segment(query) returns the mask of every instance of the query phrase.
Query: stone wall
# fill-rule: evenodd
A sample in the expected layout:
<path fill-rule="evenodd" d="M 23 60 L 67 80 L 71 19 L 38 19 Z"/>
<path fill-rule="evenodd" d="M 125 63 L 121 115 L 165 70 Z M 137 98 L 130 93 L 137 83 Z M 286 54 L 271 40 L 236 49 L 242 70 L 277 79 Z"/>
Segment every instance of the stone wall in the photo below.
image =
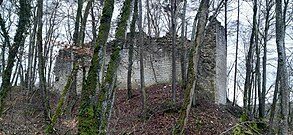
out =
<path fill-rule="evenodd" d="M 200 55 L 198 71 L 198 80 L 196 90 L 196 94 L 206 99 L 211 99 L 217 103 L 225 104 L 226 100 L 226 51 L 224 30 L 218 21 L 213 21 L 208 27 L 203 46 L 200 50 Z M 167 35 L 159 38 L 152 38 L 150 46 L 145 43 L 144 50 L 144 62 L 145 84 L 148 86 L 159 83 L 170 83 L 172 78 L 171 66 L 172 62 L 171 51 L 171 35 Z M 64 49 L 59 51 L 59 55 L 57 57 L 54 72 L 56 77 L 54 85 L 54 88 L 59 91 L 63 88 L 72 68 L 72 57 L 73 55 L 71 49 Z M 117 74 L 117 84 L 119 88 L 126 88 L 127 84 L 128 49 L 127 43 L 121 51 L 121 59 Z M 138 49 L 139 48 L 135 47 L 133 59 L 132 82 L 133 88 L 138 88 L 140 84 L 139 57 Z M 180 82 L 181 72 L 180 59 L 179 52 L 176 52 L 177 56 L 176 55 L 177 78 Z M 77 82 L 77 91 L 81 91 L 82 73 L 81 69 L 78 73 Z M 110 52 L 111 48 L 107 48 L 106 59 L 106 64 L 109 60 Z M 90 56 L 84 59 L 89 66 Z M 190 40 L 187 44 L 187 46 L 191 46 Z M 180 43 L 178 39 L 176 43 Z"/>
<path fill-rule="evenodd" d="M 151 45 L 146 45 L 143 50 L 144 50 L 144 65 L 145 81 L 145 85 L 148 86 L 158 83 L 167 83 L 171 82 L 171 48 L 171 41 L 165 39 L 170 39 L 167 37 L 162 37 L 164 38 L 159 38 L 155 40 L 153 38 Z M 122 50 L 121 55 L 121 59 L 119 69 L 118 67 L 117 78 L 118 86 L 121 88 L 126 88 L 127 82 L 127 78 L 128 54 L 128 50 L 127 48 Z M 140 84 L 140 78 L 139 59 L 138 48 L 136 48 L 134 52 L 133 60 L 133 64 L 132 81 L 133 88 L 138 88 Z M 180 74 L 180 60 L 178 55 L 176 58 L 177 63 L 176 64 L 178 76 L 177 75 L 177 80 L 179 80 Z"/>
<path fill-rule="evenodd" d="M 148 86 L 159 83 L 170 83 L 172 78 L 171 73 L 171 63 L 172 65 L 171 56 L 171 39 L 169 35 L 158 38 L 152 38 L 150 46 L 145 43 L 144 50 L 144 65 L 145 81 L 145 85 Z M 58 91 L 63 88 L 70 73 L 72 68 L 72 62 L 73 56 L 71 47 L 66 49 L 59 50 L 59 54 L 56 59 L 56 63 L 54 69 L 55 78 L 54 89 Z M 118 69 L 117 74 L 117 86 L 123 89 L 127 87 L 128 56 L 129 58 L 128 52 L 129 50 L 127 44 L 126 44 L 120 53 L 121 59 Z M 140 73 L 138 47 L 135 45 L 134 50 L 132 72 L 132 88 L 139 88 L 140 82 Z M 177 64 L 176 62 L 177 72 L 177 80 L 180 80 L 181 75 L 180 58 L 179 53 L 175 53 L 177 54 L 176 58 Z M 77 91 L 80 92 L 82 87 L 82 73 L 81 68 L 78 73 L 77 80 Z M 105 61 L 109 63 L 109 59 L 111 48 L 107 48 Z M 90 62 L 90 56 L 84 59 L 87 67 Z M 109 47 L 114 42 L 109 42 L 108 45 Z M 179 43 L 179 39 L 177 42 Z"/>
<path fill-rule="evenodd" d="M 217 20 L 213 20 L 208 26 L 203 45 L 200 49 L 200 55 L 198 67 L 198 74 L 197 78 L 198 78 L 196 90 L 196 94 L 198 99 L 202 99 L 211 100 L 219 104 L 226 104 L 226 88 L 227 90 L 226 70 L 227 48 L 225 44 L 225 31 L 224 29 Z"/>

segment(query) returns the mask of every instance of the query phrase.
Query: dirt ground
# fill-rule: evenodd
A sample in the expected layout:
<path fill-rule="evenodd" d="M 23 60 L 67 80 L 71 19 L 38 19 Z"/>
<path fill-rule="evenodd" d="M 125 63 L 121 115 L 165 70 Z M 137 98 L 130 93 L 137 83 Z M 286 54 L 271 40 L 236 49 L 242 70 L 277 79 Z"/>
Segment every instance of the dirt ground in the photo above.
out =
<path fill-rule="evenodd" d="M 110 134 L 134 134 L 155 135 L 159 134 L 164 135 L 170 134 L 172 130 L 179 115 L 180 105 L 182 102 L 182 98 L 184 96 L 178 93 L 183 93 L 178 87 L 177 92 L 177 103 L 176 108 L 172 107 L 171 96 L 171 85 L 166 84 L 156 85 L 146 88 L 147 96 L 148 115 L 148 119 L 144 121 L 141 117 L 141 109 L 142 107 L 140 93 L 138 90 L 134 90 L 135 97 L 127 101 L 127 90 L 120 90 L 116 92 L 117 97 L 110 125 L 111 129 Z M 198 102 L 196 107 L 192 109 L 188 119 L 188 123 L 185 132 L 186 135 L 214 135 L 219 134 L 227 130 L 238 122 L 238 118 L 236 118 L 226 111 L 223 106 L 220 106 L 206 102 Z"/>
<path fill-rule="evenodd" d="M 116 93 L 116 98 L 113 113 L 110 121 L 108 134 L 113 135 L 131 134 L 136 135 L 136 134 L 143 135 L 159 135 L 170 134 L 175 122 L 179 115 L 180 106 L 181 104 L 183 95 L 178 93 L 183 93 L 181 89 L 177 88 L 177 103 L 174 108 L 171 101 L 171 86 L 167 84 L 159 84 L 161 85 L 156 85 L 146 88 L 147 96 L 147 105 L 148 109 L 147 114 L 147 119 L 144 121 L 141 117 L 141 98 L 139 90 L 134 90 L 134 98 L 127 100 L 127 90 L 118 90 Z M 44 124 L 43 115 L 41 110 L 40 97 L 33 92 L 28 92 L 20 87 L 16 87 L 9 95 L 7 104 L 8 108 L 5 109 L 5 113 L 0 119 L 0 135 L 8 135 L 12 134 L 27 135 L 44 134 L 45 122 Z M 201 101 L 191 110 L 188 120 L 187 127 L 185 131 L 185 135 L 212 135 L 221 134 L 238 123 L 238 119 L 229 113 L 224 106 L 221 106 L 207 102 Z M 76 134 L 77 119 L 76 121 L 77 113 L 77 107 L 74 111 L 75 116 L 72 119 L 66 120 L 61 117 L 55 125 L 56 134 L 60 135 L 67 134 Z M 50 102 L 53 110 L 58 101 L 58 94 L 54 93 L 50 93 Z"/>

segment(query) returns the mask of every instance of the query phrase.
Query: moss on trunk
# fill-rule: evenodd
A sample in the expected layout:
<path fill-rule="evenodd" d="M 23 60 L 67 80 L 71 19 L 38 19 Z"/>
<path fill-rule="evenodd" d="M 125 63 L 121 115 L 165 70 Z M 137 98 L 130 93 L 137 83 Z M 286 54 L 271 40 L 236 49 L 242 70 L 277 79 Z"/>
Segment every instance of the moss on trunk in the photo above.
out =
<path fill-rule="evenodd" d="M 80 107 L 78 121 L 79 119 L 78 128 L 78 134 L 82 135 L 91 134 L 98 134 L 97 126 L 96 111 L 96 105 L 95 101 L 97 80 L 98 76 L 99 56 L 99 51 L 101 46 L 105 45 L 105 44 L 107 40 L 110 28 L 111 20 L 114 7 L 114 0 L 105 0 L 101 18 L 100 22 L 99 31 L 96 44 L 94 51 L 93 57 L 91 61 L 91 65 L 89 69 L 88 75 L 85 81 L 84 83 L 83 81 L 83 86 L 81 94 L 81 103 Z"/>
<path fill-rule="evenodd" d="M 106 101 L 107 96 L 107 92 L 109 92 L 113 91 L 115 79 L 115 75 L 117 71 L 120 60 L 120 51 L 122 47 L 121 41 L 123 41 L 125 37 L 126 28 L 128 19 L 130 15 L 131 0 L 125 0 L 122 10 L 121 17 L 118 23 L 118 25 L 116 33 L 116 42 L 112 45 L 113 50 L 110 56 L 110 60 L 105 79 L 102 83 L 101 90 L 99 91 L 97 99 L 98 99 L 97 104 L 97 115 L 98 119 L 99 133 L 102 134 L 106 134 L 107 120 L 106 114 L 108 113 L 106 110 L 110 111 L 107 108 L 104 112 L 103 106 L 103 102 Z"/>
<path fill-rule="evenodd" d="M 77 74 L 79 66 L 79 62 L 77 61 L 75 61 L 73 65 L 74 65 L 74 66 L 68 79 L 66 83 L 66 85 L 65 85 L 60 98 L 58 102 L 57 107 L 51 120 L 51 122 L 47 127 L 45 130 L 46 133 L 52 133 L 53 131 L 53 127 L 57 119 L 61 112 L 63 104 L 64 104 L 65 97 L 70 87 L 71 86 L 74 79 L 74 76 Z"/>
<path fill-rule="evenodd" d="M 184 122 L 186 118 L 187 114 L 188 112 L 189 114 L 188 108 L 190 108 L 192 100 L 193 95 L 194 93 L 195 77 L 194 66 L 189 66 L 188 69 L 188 78 L 186 87 L 184 95 L 184 102 L 180 111 L 179 119 L 176 122 L 176 124 L 174 128 L 173 127 L 172 135 L 181 134 L 183 134 L 184 128 Z M 195 48 L 193 45 L 189 59 L 189 61 L 188 65 L 194 65 L 193 59 L 194 59 Z"/>
<path fill-rule="evenodd" d="M 199 49 L 203 42 L 205 30 L 205 27 L 207 22 L 208 10 L 208 6 L 209 0 L 202 0 L 200 3 L 199 9 L 200 17 L 198 21 L 195 43 L 192 47 L 191 54 L 190 54 L 188 72 L 187 78 L 190 78 L 187 80 L 187 84 L 184 97 L 184 102 L 182 108 L 181 108 L 179 117 L 176 122 L 176 124 L 172 131 L 172 135 L 182 134 L 184 133 L 184 129 L 186 125 L 189 113 L 191 107 L 192 99 L 194 95 L 196 82 L 197 72 L 198 63 L 199 57 Z"/>

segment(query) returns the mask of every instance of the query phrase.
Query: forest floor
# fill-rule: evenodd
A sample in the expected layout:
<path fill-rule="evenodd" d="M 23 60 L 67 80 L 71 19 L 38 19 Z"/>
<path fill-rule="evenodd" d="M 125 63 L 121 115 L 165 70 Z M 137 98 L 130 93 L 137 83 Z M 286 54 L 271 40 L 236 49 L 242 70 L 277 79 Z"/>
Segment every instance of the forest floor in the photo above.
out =
<path fill-rule="evenodd" d="M 179 116 L 180 107 L 183 102 L 183 91 L 177 86 L 177 93 L 176 98 L 177 103 L 174 108 L 172 104 L 171 95 L 171 85 L 165 84 L 159 84 L 161 85 L 156 85 L 146 88 L 147 98 L 147 105 L 148 109 L 147 114 L 147 119 L 145 120 L 142 119 L 141 110 L 142 108 L 141 95 L 139 90 L 134 90 L 134 96 L 131 100 L 127 100 L 127 90 L 121 90 L 117 91 L 116 95 L 116 100 L 112 117 L 109 127 L 111 127 L 109 132 L 113 134 L 156 135 L 165 135 L 171 134 L 172 128 L 174 127 L 176 120 Z M 187 127 L 185 130 L 185 135 L 217 135 L 222 133 L 235 126 L 239 119 L 235 117 L 226 110 L 224 106 L 221 106 L 207 102 L 202 101 L 197 103 L 196 107 L 192 108 L 189 115 Z M 227 132 L 228 134 L 232 132 Z"/>
<path fill-rule="evenodd" d="M 156 85 L 146 88 L 147 96 L 147 105 L 148 109 L 147 114 L 147 119 L 143 120 L 141 116 L 141 98 L 139 90 L 133 90 L 134 97 L 127 101 L 127 90 L 118 90 L 116 93 L 116 98 L 112 115 L 109 126 L 109 134 L 114 135 L 131 134 L 155 135 L 170 134 L 173 127 L 179 115 L 180 106 L 183 101 L 183 94 L 178 93 L 183 93 L 181 89 L 177 88 L 177 103 L 174 108 L 171 101 L 171 86 L 167 84 L 159 84 L 161 85 Z M 9 107 L 5 109 L 5 113 L 0 119 L 0 135 L 8 135 L 12 134 L 27 135 L 44 134 L 45 122 L 44 124 L 43 115 L 40 105 L 40 98 L 32 98 L 34 94 L 26 94 L 22 88 L 16 87 L 9 95 L 7 105 Z M 196 107 L 191 110 L 188 120 L 187 127 L 185 131 L 185 135 L 212 135 L 221 134 L 237 124 L 239 118 L 237 118 L 227 111 L 226 107 L 202 101 L 197 103 Z M 75 117 L 69 120 L 59 119 L 55 126 L 56 130 L 56 134 L 75 134 L 77 122 L 76 117 L 78 108 L 75 108 L 74 115 Z M 58 94 L 51 93 L 50 96 L 51 101 L 50 101 L 52 108 L 58 103 Z M 227 132 L 228 134 L 232 132 Z"/>

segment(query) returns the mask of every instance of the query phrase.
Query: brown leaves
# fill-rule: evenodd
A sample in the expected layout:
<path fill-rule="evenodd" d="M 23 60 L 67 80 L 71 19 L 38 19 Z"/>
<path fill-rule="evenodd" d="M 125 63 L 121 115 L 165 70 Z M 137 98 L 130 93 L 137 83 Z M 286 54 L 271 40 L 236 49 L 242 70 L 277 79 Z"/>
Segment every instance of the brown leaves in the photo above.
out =
<path fill-rule="evenodd" d="M 173 127 L 179 114 L 180 105 L 179 104 L 183 101 L 177 100 L 178 104 L 175 108 L 172 108 L 171 101 L 171 86 L 164 84 L 152 86 L 146 89 L 148 100 L 147 98 L 148 110 L 148 120 L 144 122 L 139 118 L 141 106 L 141 98 L 139 90 L 134 90 L 135 97 L 128 101 L 127 100 L 127 90 L 118 90 L 116 94 L 117 98 L 115 102 L 114 111 L 112 119 L 110 123 L 110 134 L 120 134 L 124 133 L 141 134 L 149 135 L 152 134 L 157 135 L 155 134 L 165 135 L 170 134 Z M 235 118 L 230 114 L 222 107 L 206 102 L 202 102 L 197 107 L 192 109 L 189 118 L 185 134 L 190 134 L 194 135 L 201 134 L 219 134 L 228 128 L 232 126 L 237 122 L 237 118 Z M 177 98 L 182 91 L 178 86 L 177 91 Z"/>

